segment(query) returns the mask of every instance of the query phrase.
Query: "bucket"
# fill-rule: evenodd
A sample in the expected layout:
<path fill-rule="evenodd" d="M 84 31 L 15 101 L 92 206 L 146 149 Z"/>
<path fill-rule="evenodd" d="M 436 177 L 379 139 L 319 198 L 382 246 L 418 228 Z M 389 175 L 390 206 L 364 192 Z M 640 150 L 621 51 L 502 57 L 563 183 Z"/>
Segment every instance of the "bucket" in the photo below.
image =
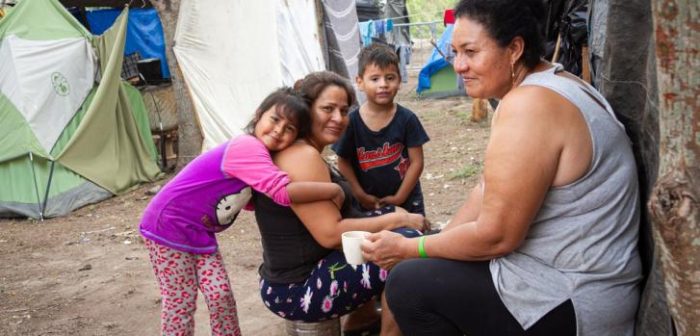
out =
<path fill-rule="evenodd" d="M 340 319 L 337 318 L 319 322 L 311 322 L 295 321 L 285 320 L 285 327 L 287 335 L 292 336 L 341 336 Z"/>

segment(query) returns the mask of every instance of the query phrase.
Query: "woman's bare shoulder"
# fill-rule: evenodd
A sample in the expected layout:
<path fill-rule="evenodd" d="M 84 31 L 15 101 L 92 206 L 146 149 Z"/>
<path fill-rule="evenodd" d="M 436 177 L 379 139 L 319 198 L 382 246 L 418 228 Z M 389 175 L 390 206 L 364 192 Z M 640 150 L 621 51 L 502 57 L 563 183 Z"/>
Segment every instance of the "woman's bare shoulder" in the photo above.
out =
<path fill-rule="evenodd" d="M 330 178 L 327 166 L 320 153 L 313 147 L 303 142 L 296 142 L 295 144 L 279 152 L 274 155 L 274 161 L 277 166 L 288 173 L 292 181 L 329 181 Z"/>
<path fill-rule="evenodd" d="M 321 159 L 319 152 L 312 146 L 302 141 L 297 141 L 289 147 L 281 151 L 277 152 L 274 156 L 275 162 L 297 161 L 302 160 L 306 160 Z"/>

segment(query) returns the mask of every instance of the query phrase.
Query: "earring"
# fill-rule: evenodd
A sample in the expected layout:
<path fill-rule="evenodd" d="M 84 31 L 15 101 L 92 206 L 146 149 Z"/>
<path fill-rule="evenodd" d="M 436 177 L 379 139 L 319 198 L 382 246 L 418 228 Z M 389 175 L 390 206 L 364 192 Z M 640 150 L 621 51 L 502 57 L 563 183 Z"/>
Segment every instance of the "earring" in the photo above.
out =
<path fill-rule="evenodd" d="M 515 64 L 511 63 L 511 76 L 513 83 L 515 79 L 514 65 Z"/>

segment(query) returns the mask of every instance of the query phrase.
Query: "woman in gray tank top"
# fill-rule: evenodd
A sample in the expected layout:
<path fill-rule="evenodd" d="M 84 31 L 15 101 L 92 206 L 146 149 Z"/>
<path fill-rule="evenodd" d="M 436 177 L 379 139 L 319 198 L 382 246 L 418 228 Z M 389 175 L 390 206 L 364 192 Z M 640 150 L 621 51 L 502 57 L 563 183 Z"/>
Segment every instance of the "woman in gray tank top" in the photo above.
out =
<path fill-rule="evenodd" d="M 561 66 L 542 61 L 544 8 L 540 0 L 461 0 L 455 8 L 456 19 L 452 44 L 456 54 L 454 68 L 463 78 L 467 93 L 473 97 L 502 99 L 492 119 L 490 139 L 486 150 L 482 182 L 472 190 L 464 204 L 440 234 L 409 239 L 386 231 L 374 234 L 363 247 L 366 257 L 383 267 L 392 268 L 385 290 L 386 298 L 401 331 L 408 335 L 633 335 L 641 269 L 637 246 L 640 207 L 635 163 L 629 139 L 604 98 L 590 86 L 562 70 Z"/>

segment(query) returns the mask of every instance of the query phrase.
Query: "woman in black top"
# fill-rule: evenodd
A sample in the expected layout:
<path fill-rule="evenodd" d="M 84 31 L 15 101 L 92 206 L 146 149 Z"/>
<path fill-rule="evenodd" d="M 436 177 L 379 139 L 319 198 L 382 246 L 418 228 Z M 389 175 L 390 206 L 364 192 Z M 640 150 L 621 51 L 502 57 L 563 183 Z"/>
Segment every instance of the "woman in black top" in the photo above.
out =
<path fill-rule="evenodd" d="M 372 263 L 355 266 L 348 265 L 340 250 L 342 232 L 357 230 L 376 232 L 386 229 L 411 228 L 399 230 L 406 235 L 418 235 L 424 224 L 424 216 L 402 212 L 385 213 L 387 209 L 356 215 L 348 206 L 351 193 L 345 184 L 346 202 L 340 211 L 331 201 L 325 201 L 292 205 L 291 209 L 278 206 L 261 194 L 255 195 L 256 218 L 262 237 L 264 260 L 260 268 L 262 297 L 265 304 L 271 311 L 286 319 L 315 322 L 338 317 L 357 310 L 372 298 L 381 294 L 387 272 Z M 353 89 L 346 80 L 336 74 L 324 71 L 308 74 L 296 87 L 308 101 L 310 106 L 311 124 L 309 135 L 288 148 L 274 155 L 274 161 L 282 169 L 287 171 L 292 181 L 336 182 L 343 186 L 342 178 L 330 168 L 321 155 L 324 148 L 338 140 L 348 125 L 348 110 L 354 101 Z M 344 329 L 354 329 L 368 322 L 350 316 L 347 321 Z M 373 305 L 369 304 L 364 309 L 373 310 Z"/>

